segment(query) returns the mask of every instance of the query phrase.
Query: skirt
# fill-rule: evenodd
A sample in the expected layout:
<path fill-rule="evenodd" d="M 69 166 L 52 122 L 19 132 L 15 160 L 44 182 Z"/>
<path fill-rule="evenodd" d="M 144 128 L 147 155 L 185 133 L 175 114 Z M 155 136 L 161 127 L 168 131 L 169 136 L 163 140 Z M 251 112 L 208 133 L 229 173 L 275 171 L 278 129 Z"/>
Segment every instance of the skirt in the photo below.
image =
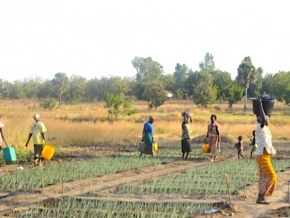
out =
<path fill-rule="evenodd" d="M 189 152 L 193 151 L 191 150 L 190 139 L 186 138 L 185 138 L 181 140 L 181 149 L 182 153 Z"/>
<path fill-rule="evenodd" d="M 255 157 L 259 170 L 259 193 L 264 195 L 268 196 L 272 195 L 276 187 L 277 179 L 275 171 L 272 165 L 271 159 L 271 155 L 269 154 L 264 154 L 262 155 L 258 155 Z"/>

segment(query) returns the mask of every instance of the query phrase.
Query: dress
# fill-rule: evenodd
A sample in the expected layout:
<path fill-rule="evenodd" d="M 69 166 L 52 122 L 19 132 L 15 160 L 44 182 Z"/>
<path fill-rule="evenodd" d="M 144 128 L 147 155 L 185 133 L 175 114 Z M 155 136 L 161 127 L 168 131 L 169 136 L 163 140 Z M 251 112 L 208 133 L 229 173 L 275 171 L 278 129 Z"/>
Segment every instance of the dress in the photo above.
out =
<path fill-rule="evenodd" d="M 268 127 L 264 125 L 262 129 L 259 123 L 256 128 L 256 142 L 258 146 L 254 154 L 255 154 L 255 158 L 259 169 L 259 193 L 268 196 L 272 195 L 276 187 L 277 177 L 271 161 L 271 155 L 275 155 L 276 151 L 272 144 L 272 136 L 270 131 Z"/>
<path fill-rule="evenodd" d="M 218 129 L 218 124 L 215 120 L 215 122 L 209 122 L 208 125 L 208 142 L 210 147 L 210 151 L 212 155 L 215 155 L 217 148 L 219 134 Z"/>
<path fill-rule="evenodd" d="M 144 125 L 143 130 L 143 140 L 145 144 L 144 152 L 141 153 L 149 154 L 151 155 L 153 151 L 153 148 L 152 148 L 154 141 L 154 136 L 153 138 L 154 132 L 154 131 L 152 123 L 148 122 L 147 121 Z"/>
<path fill-rule="evenodd" d="M 182 128 L 181 143 L 181 149 L 182 153 L 189 152 L 193 151 L 191 149 L 190 141 L 191 135 L 191 131 L 190 124 L 188 123 L 183 122 L 182 124 Z"/>

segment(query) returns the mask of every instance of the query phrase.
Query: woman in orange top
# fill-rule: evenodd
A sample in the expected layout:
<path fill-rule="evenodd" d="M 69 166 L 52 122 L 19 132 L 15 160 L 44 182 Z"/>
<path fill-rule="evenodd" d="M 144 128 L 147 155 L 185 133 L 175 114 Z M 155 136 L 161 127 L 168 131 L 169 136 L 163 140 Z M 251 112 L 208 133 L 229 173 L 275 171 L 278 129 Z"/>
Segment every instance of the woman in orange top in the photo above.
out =
<path fill-rule="evenodd" d="M 220 136 L 218 128 L 219 125 L 216 120 L 217 120 L 217 118 L 215 114 L 211 115 L 210 120 L 208 123 L 208 129 L 206 139 L 207 140 L 210 147 L 211 158 L 211 162 L 215 161 L 216 159 L 216 152 L 220 145 L 219 144 Z"/>

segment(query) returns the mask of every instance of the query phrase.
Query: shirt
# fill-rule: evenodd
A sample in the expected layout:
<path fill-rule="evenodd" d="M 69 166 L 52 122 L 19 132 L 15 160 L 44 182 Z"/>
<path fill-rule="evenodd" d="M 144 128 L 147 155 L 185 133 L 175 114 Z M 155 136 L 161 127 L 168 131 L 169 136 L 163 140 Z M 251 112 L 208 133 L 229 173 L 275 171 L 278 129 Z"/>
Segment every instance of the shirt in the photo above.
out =
<path fill-rule="evenodd" d="M 275 155 L 276 153 L 276 151 L 272 144 L 272 136 L 270 130 L 267 126 L 264 126 L 262 129 L 259 123 L 256 128 L 256 142 L 258 146 L 258 147 L 255 152 L 255 155 L 263 155 L 264 149 L 265 148 L 269 154 L 271 154 Z"/>
<path fill-rule="evenodd" d="M 30 130 L 30 132 L 28 133 L 32 134 L 33 142 L 35 144 L 43 144 L 45 143 L 42 137 L 41 133 L 43 133 L 47 131 L 45 126 L 44 123 L 40 122 L 35 122 L 35 123 L 31 125 Z"/>

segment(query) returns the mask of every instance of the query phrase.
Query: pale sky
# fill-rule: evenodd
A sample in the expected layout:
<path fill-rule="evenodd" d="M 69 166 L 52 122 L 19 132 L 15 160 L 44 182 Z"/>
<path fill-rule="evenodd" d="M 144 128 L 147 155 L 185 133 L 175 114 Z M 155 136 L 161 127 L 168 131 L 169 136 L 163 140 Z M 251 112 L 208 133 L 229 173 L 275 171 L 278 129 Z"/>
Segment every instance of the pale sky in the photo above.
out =
<path fill-rule="evenodd" d="M 199 70 L 199 65 L 207 52 L 211 53 L 214 57 L 216 68 L 231 73 L 232 78 L 236 78 L 238 65 L 246 56 L 250 56 L 255 67 L 262 67 L 265 73 L 276 73 L 280 71 L 290 71 L 290 61 L 289 57 L 290 47 L 290 14 L 287 0 L 266 0 L 262 1 L 248 0 L 0 0 L 0 78 L 12 82 L 17 79 L 40 77 L 46 79 L 52 79 L 57 72 L 64 72 L 69 76 L 76 75 L 83 76 L 88 79 L 115 76 L 135 76 L 136 72 L 131 63 L 134 57 L 151 57 L 163 66 L 166 74 L 172 74 L 177 63 L 184 64 L 194 70 Z"/>

